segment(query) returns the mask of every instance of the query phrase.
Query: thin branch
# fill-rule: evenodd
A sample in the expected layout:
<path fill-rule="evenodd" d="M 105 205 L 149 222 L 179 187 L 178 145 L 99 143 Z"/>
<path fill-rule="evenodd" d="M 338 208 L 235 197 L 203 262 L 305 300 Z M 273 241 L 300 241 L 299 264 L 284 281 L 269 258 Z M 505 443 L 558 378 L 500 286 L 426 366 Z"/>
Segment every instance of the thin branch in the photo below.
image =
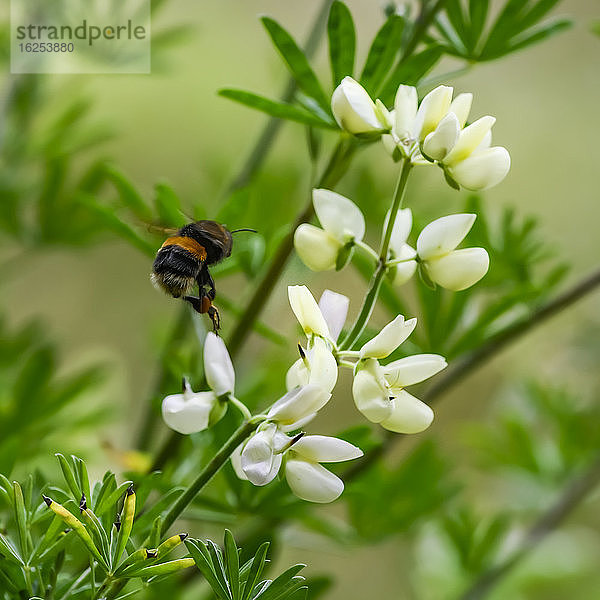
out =
<path fill-rule="evenodd" d="M 263 129 L 236 176 L 232 180 L 225 192 L 230 194 L 237 190 L 246 186 L 264 162 L 280 129 L 284 123 L 280 118 L 270 118 Z M 312 26 L 311 30 L 304 46 L 305 55 L 310 58 L 316 51 L 327 20 L 328 14 L 333 0 L 324 0 Z M 297 90 L 297 84 L 294 78 L 290 77 L 280 97 L 281 101 L 285 103 L 291 102 Z"/>
<path fill-rule="evenodd" d="M 587 470 L 568 484 L 558 498 L 532 525 L 526 533 L 518 547 L 503 561 L 487 570 L 460 596 L 460 600 L 481 600 L 505 577 L 519 564 L 551 533 L 558 528 L 561 524 L 583 501 L 600 483 L 600 455 L 598 455 Z"/>
<path fill-rule="evenodd" d="M 421 397 L 427 404 L 433 404 L 454 386 L 496 356 L 506 347 L 563 310 L 568 308 L 600 286 L 600 268 L 548 302 L 535 310 L 530 314 L 516 321 L 499 332 L 449 370 L 446 375 L 439 378 L 436 383 L 429 386 Z M 345 481 L 350 481 L 368 468 L 406 436 L 386 431 L 383 442 L 348 469 L 343 477 Z"/>

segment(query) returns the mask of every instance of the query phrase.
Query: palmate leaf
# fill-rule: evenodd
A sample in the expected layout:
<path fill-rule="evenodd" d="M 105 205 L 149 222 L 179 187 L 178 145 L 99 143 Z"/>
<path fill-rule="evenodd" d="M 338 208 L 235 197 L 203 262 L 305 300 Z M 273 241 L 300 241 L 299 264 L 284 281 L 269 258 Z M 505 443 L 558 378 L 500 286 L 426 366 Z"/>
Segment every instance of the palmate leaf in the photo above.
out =
<path fill-rule="evenodd" d="M 352 16 L 346 5 L 338 0 L 335 0 L 331 7 L 327 27 L 328 35 L 330 60 L 332 71 L 333 86 L 336 87 L 345 76 L 352 76 L 354 68 L 356 40 L 355 29 Z"/>
<path fill-rule="evenodd" d="M 274 580 L 260 580 L 262 573 L 267 563 L 266 556 L 269 545 L 267 541 L 258 548 L 253 558 L 240 567 L 239 562 L 239 552 L 232 534 L 226 529 L 224 541 L 224 551 L 211 540 L 204 541 L 190 538 L 184 542 L 197 566 L 219 600 L 282 600 L 304 598 L 307 589 L 304 577 L 298 576 L 298 572 L 306 566 L 300 564 L 292 566 Z"/>
<path fill-rule="evenodd" d="M 263 112 L 271 116 L 296 122 L 315 127 L 335 129 L 336 127 L 333 121 L 326 121 L 305 109 L 289 104 L 269 99 L 254 93 L 242 90 L 226 88 L 219 90 L 219 95 Z"/>
<path fill-rule="evenodd" d="M 507 0 L 485 35 L 486 23 L 489 12 L 489 0 L 448 0 L 444 11 L 436 20 L 436 27 L 447 45 L 446 52 L 473 61 L 486 61 L 495 59 L 543 40 L 569 27 L 571 23 L 570 19 L 559 18 L 542 21 L 560 0 Z"/>

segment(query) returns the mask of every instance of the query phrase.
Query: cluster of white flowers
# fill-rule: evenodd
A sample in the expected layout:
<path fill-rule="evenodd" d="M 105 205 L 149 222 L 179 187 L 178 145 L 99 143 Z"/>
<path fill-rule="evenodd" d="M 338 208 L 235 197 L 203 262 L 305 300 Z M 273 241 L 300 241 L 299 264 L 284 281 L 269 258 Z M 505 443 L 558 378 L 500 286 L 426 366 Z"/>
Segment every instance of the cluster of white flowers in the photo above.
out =
<path fill-rule="evenodd" d="M 429 426 L 433 418 L 431 409 L 403 389 L 407 386 L 425 380 L 447 366 L 443 357 L 431 354 L 415 355 L 381 366 L 378 360 L 386 358 L 409 336 L 416 324 L 416 318 L 406 321 L 400 314 L 357 352 L 338 350 L 337 341 L 345 322 L 349 304 L 347 297 L 329 290 L 324 292 L 318 304 L 306 286 L 289 286 L 288 293 L 291 307 L 306 336 L 306 346 L 299 345 L 300 357 L 289 369 L 286 375 L 287 392 L 262 415 L 252 417 L 260 422 L 254 433 L 238 447 L 232 456 L 232 463 L 238 476 L 258 486 L 269 484 L 282 470 L 293 493 L 303 499 L 314 502 L 332 502 L 342 493 L 344 486 L 341 479 L 326 469 L 321 463 L 346 461 L 362 456 L 362 451 L 345 440 L 322 435 L 306 435 L 301 431 L 329 401 L 338 378 L 339 365 L 352 368 L 354 373 L 353 396 L 356 407 L 368 419 L 392 431 L 407 433 L 420 432 Z M 178 432 L 188 434 L 205 430 L 223 416 L 229 402 L 242 403 L 234 397 L 235 374 L 229 355 L 221 338 L 209 332 L 206 339 L 204 354 L 205 375 L 211 391 L 193 392 L 185 380 L 183 393 L 167 396 L 163 402 L 163 416 L 167 425 Z"/>
<path fill-rule="evenodd" d="M 419 105 L 416 88 L 404 85 L 399 86 L 395 99 L 394 108 L 389 112 L 380 101 L 374 102 L 363 87 L 350 77 L 345 77 L 332 95 L 332 111 L 340 127 L 355 135 L 381 135 L 385 147 L 395 160 L 408 159 L 414 164 L 436 164 L 442 168 L 448 181 L 455 187 L 461 186 L 470 190 L 483 190 L 494 186 L 504 179 L 510 168 L 510 155 L 504 147 L 491 147 L 491 129 L 495 122 L 495 117 L 484 116 L 465 127 L 472 104 L 472 93 L 463 93 L 452 99 L 453 91 L 451 87 L 441 85 L 427 94 Z"/>
<path fill-rule="evenodd" d="M 473 226 L 476 214 L 455 214 L 442 217 L 428 224 L 421 232 L 417 239 L 416 250 L 407 243 L 412 226 L 412 214 L 410 209 L 401 209 L 397 213 L 390 241 L 388 263 L 394 285 L 402 285 L 411 278 L 419 265 L 423 274 L 432 282 L 450 290 L 457 291 L 470 287 L 485 275 L 489 266 L 489 256 L 484 248 L 468 248 L 456 249 Z M 362 241 L 365 231 L 365 220 L 360 210 L 351 200 L 329 190 L 317 189 L 313 191 L 314 208 L 322 228 L 307 223 L 299 225 L 295 233 L 294 242 L 297 253 L 304 263 L 315 272 L 342 267 L 349 255 L 348 249 L 357 244 L 368 248 Z M 390 215 L 388 214 L 384 223 L 384 232 L 387 227 Z"/>

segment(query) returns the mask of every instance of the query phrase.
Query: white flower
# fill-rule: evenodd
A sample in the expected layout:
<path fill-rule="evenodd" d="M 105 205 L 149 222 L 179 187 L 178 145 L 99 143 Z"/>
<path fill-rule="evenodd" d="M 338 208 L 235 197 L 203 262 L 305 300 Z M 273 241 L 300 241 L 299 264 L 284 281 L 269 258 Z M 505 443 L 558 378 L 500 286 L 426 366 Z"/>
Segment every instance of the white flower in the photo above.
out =
<path fill-rule="evenodd" d="M 432 281 L 447 289 L 458 291 L 465 289 L 479 281 L 486 273 L 489 267 L 489 257 L 485 249 L 479 248 L 456 249 L 472 227 L 476 217 L 474 214 L 454 214 L 437 219 L 426 226 L 422 231 L 417 241 L 417 254 L 427 274 Z"/>
<path fill-rule="evenodd" d="M 185 378 L 183 393 L 166 396 L 162 404 L 162 414 L 164 422 L 172 429 L 183 434 L 189 434 L 201 431 L 216 423 L 224 414 L 227 409 L 226 397 L 234 393 L 235 375 L 231 360 L 222 338 L 211 332 L 206 335 L 204 350 L 204 367 L 206 379 L 212 391 L 194 392 Z"/>
<path fill-rule="evenodd" d="M 344 484 L 338 477 L 323 467 L 320 463 L 326 462 L 340 462 L 357 458 L 363 455 L 361 450 L 348 442 L 332 437 L 317 435 L 289 437 L 284 434 L 272 423 L 263 427 L 244 444 L 235 451 L 231 459 L 236 474 L 243 480 L 248 480 L 255 485 L 262 486 L 272 481 L 279 471 L 285 455 L 285 476 L 292 492 L 300 498 L 311 502 L 328 503 L 338 498 L 344 489 Z"/>
<path fill-rule="evenodd" d="M 477 191 L 493 187 L 502 181 L 510 169 L 510 155 L 504 147 L 491 147 L 491 129 L 496 119 L 490 116 L 485 116 L 465 127 L 472 103 L 472 94 L 466 93 L 460 94 L 452 100 L 453 88 L 446 86 L 439 86 L 426 95 L 416 110 L 416 88 L 401 85 L 398 89 L 394 110 L 391 114 L 393 125 L 390 134 L 382 137 L 386 150 L 397 160 L 404 156 L 417 164 L 423 164 L 423 157 L 432 162 L 437 162 L 451 179 L 464 188 Z"/>
<path fill-rule="evenodd" d="M 341 82 L 333 92 L 331 103 L 332 112 L 339 126 L 352 134 L 356 134 L 380 132 L 388 128 L 383 112 L 373 101 L 365 89 L 352 78 L 347 76 Z"/>
<path fill-rule="evenodd" d="M 402 261 L 392 267 L 392 283 L 396 286 L 400 286 L 409 280 L 413 275 L 417 267 L 415 249 L 406 243 L 412 227 L 412 213 L 410 209 L 406 208 L 398 211 L 390 240 L 390 260 L 400 260 Z M 384 224 L 384 232 L 389 221 L 390 213 L 388 212 Z"/>
<path fill-rule="evenodd" d="M 344 485 L 341 479 L 323 467 L 320 463 L 339 462 L 358 458 L 364 454 L 359 448 L 345 441 L 332 437 L 317 435 L 303 436 L 289 448 L 285 469 L 286 479 L 293 493 L 300 498 L 311 502 L 324 503 L 331 502 L 339 497 L 344 489 Z"/>
<path fill-rule="evenodd" d="M 321 224 L 322 228 L 306 223 L 301 224 L 296 230 L 294 236 L 294 244 L 297 252 L 302 261 L 311 269 L 315 271 L 329 270 L 335 268 L 341 251 L 347 244 L 351 244 L 354 240 L 361 241 L 365 232 L 365 220 L 359 208 L 350 200 L 341 195 L 326 189 L 313 189 L 313 203 L 316 214 Z"/>
<path fill-rule="evenodd" d="M 227 406 L 226 402 L 220 402 L 217 396 L 213 391 L 197 392 L 192 391 L 185 379 L 183 393 L 166 396 L 162 404 L 162 416 L 168 427 L 182 434 L 189 434 L 201 431 L 213 424 L 224 414 Z"/>
<path fill-rule="evenodd" d="M 439 355 L 429 354 L 422 354 L 401 359 L 384 366 L 380 365 L 376 359 L 369 359 L 359 362 L 353 385 L 353 394 L 355 403 L 359 411 L 369 420 L 380 424 L 390 431 L 402 433 L 418 433 L 427 428 L 433 420 L 433 411 L 424 403 L 407 392 L 403 388 L 410 385 L 421 382 L 437 373 L 447 366 L 445 359 Z"/>

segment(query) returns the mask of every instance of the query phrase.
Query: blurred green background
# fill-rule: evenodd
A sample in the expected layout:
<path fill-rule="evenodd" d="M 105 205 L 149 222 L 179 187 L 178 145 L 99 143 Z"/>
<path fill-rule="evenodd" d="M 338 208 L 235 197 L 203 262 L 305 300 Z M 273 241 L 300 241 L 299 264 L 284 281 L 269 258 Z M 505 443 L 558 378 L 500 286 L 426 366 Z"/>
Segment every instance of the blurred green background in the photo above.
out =
<path fill-rule="evenodd" d="M 90 152 L 110 158 L 148 196 L 157 180 L 167 180 L 187 203 L 204 205 L 208 218 L 216 215 L 232 176 L 236 173 L 267 118 L 215 95 L 220 87 L 236 86 L 274 97 L 288 78 L 256 16 L 264 13 L 272 16 L 303 40 L 322 3 L 312 0 L 303 3 L 245 0 L 202 1 L 170 0 L 157 17 L 156 28 L 186 25 L 186 35 L 163 54 L 150 75 L 42 75 L 51 92 L 45 110 L 55 111 L 70 98 L 82 93 L 93 101 L 92 118 L 114 136 Z M 492 214 L 503 206 L 514 206 L 520 215 L 535 215 L 558 254 L 572 263 L 569 282 L 599 265 L 598 136 L 600 129 L 600 39 L 590 33 L 591 23 L 600 17 L 600 3 L 571 0 L 562 3 L 556 13 L 572 16 L 576 25 L 545 43 L 499 61 L 476 66 L 452 82 L 457 92 L 474 91 L 472 116 L 495 115 L 494 141 L 510 150 L 513 165 L 506 181 L 484 195 Z M 56 248 L 22 253 L 3 243 L 0 257 L 8 266 L 0 281 L 2 304 L 10 322 L 17 324 L 41 316 L 61 348 L 67 370 L 102 358 L 115 368 L 101 396 L 110 398 L 109 423 L 103 424 L 86 446 L 99 449 L 86 459 L 100 471 L 112 458 L 100 448 L 107 440 L 117 449 L 128 449 L 152 384 L 159 341 L 176 317 L 178 304 L 155 291 L 149 283 L 150 261 L 116 238 L 100 245 L 73 250 Z M 600 305 L 596 294 L 517 343 L 453 392 L 436 408 L 436 420 L 427 435 L 435 435 L 470 487 L 480 485 L 486 474 L 460 465 L 471 450 L 466 441 L 465 423 L 492 418 L 496 393 L 505 383 L 531 377 L 586 391 L 598 390 L 598 341 Z M 418 555 L 408 554 L 405 541 L 396 539 L 370 547 L 341 549 L 291 527 L 284 535 L 283 565 L 295 560 L 308 563 L 310 572 L 333 571 L 339 578 L 331 599 L 374 597 L 383 598 L 418 598 L 408 583 L 410 572 L 426 572 L 437 555 L 423 538 Z M 563 588 L 548 585 L 553 571 L 567 573 L 574 555 L 588 565 L 575 588 L 577 598 L 597 598 L 600 593 L 600 576 L 591 568 L 600 556 L 599 541 L 585 530 L 600 528 L 597 510 L 578 515 L 576 537 L 561 541 L 558 534 L 539 551 L 540 588 L 513 598 L 563 598 Z M 287 205 L 291 215 L 305 202 L 310 172 L 301 126 L 285 125 L 251 193 L 264 195 L 265 212 L 270 206 Z M 294 257 L 263 315 L 274 328 L 293 338 L 295 331 L 284 292 L 288 283 L 308 283 L 316 296 L 327 287 L 349 294 L 356 312 L 364 282 L 354 273 L 313 275 Z M 381 147 L 362 154 L 340 188 L 365 208 L 369 206 L 369 193 L 384 197 L 392 192 L 396 171 Z M 427 217 L 460 211 L 465 194 L 444 188 L 438 172 L 432 169 L 410 181 L 409 205 Z M 348 0 L 358 31 L 358 56 L 363 56 L 382 19 L 380 2 Z M 332 407 L 315 426 L 333 432 L 360 420 L 344 393 L 349 393 L 349 377 L 338 390 Z M 270 352 L 264 342 L 253 338 L 240 358 L 239 377 L 244 378 L 247 363 Z M 217 284 L 224 294 L 234 298 L 243 282 L 235 276 Z M 327 77 L 326 51 L 322 43 L 316 63 Z M 478 494 L 478 503 L 494 502 L 495 489 Z M 80 442 L 63 438 L 65 453 Z M 5 72 L 0 81 L 7 90 L 12 76 Z M 456 68 L 450 59 L 435 73 Z M 261 222 L 231 224 L 261 228 Z M 444 598 L 438 587 L 430 598 Z M 4 2 L 2 17 L 7 18 L 8 2 Z M 371 226 L 371 240 L 379 233 Z M 291 346 L 286 360 L 295 354 Z"/>

